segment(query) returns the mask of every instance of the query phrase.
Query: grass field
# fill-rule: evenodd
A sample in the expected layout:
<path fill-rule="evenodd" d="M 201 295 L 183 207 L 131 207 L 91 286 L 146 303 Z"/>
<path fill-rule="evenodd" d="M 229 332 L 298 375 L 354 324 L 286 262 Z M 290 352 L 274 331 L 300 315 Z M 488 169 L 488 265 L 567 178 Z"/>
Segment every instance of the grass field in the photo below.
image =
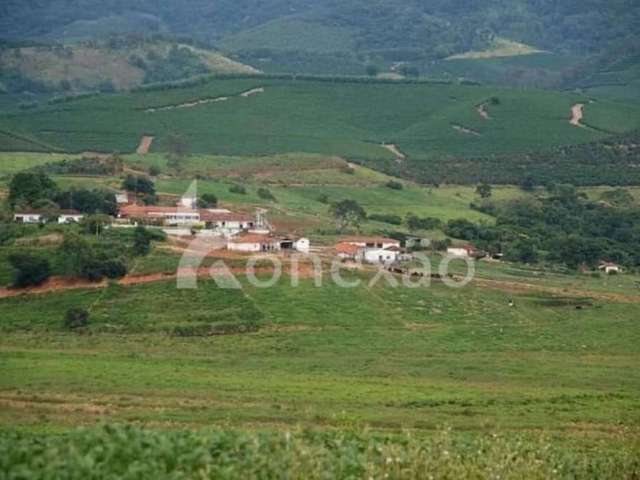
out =
<path fill-rule="evenodd" d="M 430 289 L 390 289 L 380 285 L 345 290 L 329 283 L 318 289 L 308 280 L 293 289 L 285 278 L 273 289 L 259 289 L 245 283 L 243 292 L 220 290 L 209 280 L 194 291 L 177 290 L 172 282 L 0 300 L 3 313 L 1 351 L 3 367 L 0 423 L 35 428 L 89 425 L 103 419 L 183 426 L 230 424 L 240 426 L 317 425 L 338 427 L 353 422 L 384 430 L 405 427 L 429 431 L 445 423 L 462 430 L 551 430 L 568 440 L 588 435 L 599 438 L 618 434 L 622 425 L 638 425 L 638 334 L 635 324 L 636 304 L 599 301 L 594 306 L 580 310 L 545 293 L 511 294 L 474 285 L 458 291 L 434 283 Z M 223 337 L 183 339 L 170 335 L 174 327 L 236 318 L 226 312 L 228 308 L 262 318 L 263 327 L 258 333 Z M 74 335 L 63 332 L 62 317 L 70 306 L 84 306 L 92 310 L 92 335 Z M 518 308 L 509 308 L 507 299 L 514 298 Z"/>

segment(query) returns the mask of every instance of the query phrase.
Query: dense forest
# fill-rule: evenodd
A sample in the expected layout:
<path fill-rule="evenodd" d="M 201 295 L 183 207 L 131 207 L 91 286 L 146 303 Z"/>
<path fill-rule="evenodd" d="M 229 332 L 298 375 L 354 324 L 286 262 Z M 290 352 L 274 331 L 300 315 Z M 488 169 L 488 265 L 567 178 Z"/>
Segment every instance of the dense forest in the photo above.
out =
<path fill-rule="evenodd" d="M 600 52 L 612 47 L 637 43 L 640 5 L 636 0 L 598 0 L 557 2 L 550 0 L 360 0 L 341 1 L 329 0 L 186 0 L 179 2 L 168 0 L 54 0 L 46 2 L 31 0 L 7 0 L 0 4 L 0 37 L 8 39 L 62 39 L 69 36 L 98 35 L 102 33 L 167 32 L 190 35 L 215 44 L 228 36 L 251 30 L 274 21 L 279 22 L 274 34 L 286 32 L 292 21 L 308 23 L 320 33 L 344 32 L 348 39 L 343 49 L 359 52 L 380 51 L 399 60 L 425 55 L 440 57 L 463 51 L 481 49 L 496 35 L 531 44 L 544 49 L 582 54 Z M 305 50 L 294 44 L 289 46 L 289 50 Z"/>

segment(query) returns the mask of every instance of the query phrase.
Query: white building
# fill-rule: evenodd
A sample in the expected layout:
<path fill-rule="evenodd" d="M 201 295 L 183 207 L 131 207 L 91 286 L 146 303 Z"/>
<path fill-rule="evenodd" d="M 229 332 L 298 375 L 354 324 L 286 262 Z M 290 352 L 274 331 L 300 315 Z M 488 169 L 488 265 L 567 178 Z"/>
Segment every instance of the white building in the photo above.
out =
<path fill-rule="evenodd" d="M 227 246 L 228 250 L 232 251 L 249 253 L 264 252 L 269 252 L 290 251 L 294 250 L 303 253 L 309 253 L 310 249 L 310 241 L 305 238 L 296 239 L 276 237 L 268 233 L 261 233 L 249 232 L 243 233 L 232 238 L 228 242 Z"/>
<path fill-rule="evenodd" d="M 230 239 L 227 246 L 228 250 L 238 252 L 251 253 L 275 251 L 279 251 L 281 248 L 280 240 L 265 234 L 249 233 L 242 234 Z"/>
<path fill-rule="evenodd" d="M 61 224 L 79 223 L 84 217 L 83 213 L 73 210 L 65 210 L 60 213 L 58 217 L 58 223 Z"/>
<path fill-rule="evenodd" d="M 32 224 L 36 224 L 40 223 L 44 221 L 44 216 L 41 212 L 29 211 L 27 212 L 20 212 L 14 214 L 14 221 L 18 223 Z"/>
<path fill-rule="evenodd" d="M 204 224 L 206 229 L 211 230 L 215 230 L 226 235 L 231 236 L 236 235 L 241 232 L 249 230 L 253 230 L 256 225 L 256 221 L 254 217 L 250 215 L 240 214 L 221 209 L 213 209 L 209 210 L 200 210 L 200 219 Z"/>
<path fill-rule="evenodd" d="M 618 265 L 614 263 L 608 262 L 604 262 L 599 266 L 599 270 L 609 275 L 622 273 L 622 268 Z"/>
<path fill-rule="evenodd" d="M 388 265 L 397 262 L 401 253 L 399 247 L 390 247 L 388 248 L 368 248 L 361 250 L 360 254 L 364 262 L 372 264 L 381 264 Z"/>
<path fill-rule="evenodd" d="M 294 248 L 299 252 L 304 253 L 306 254 L 310 252 L 311 245 L 310 244 L 310 240 L 306 238 L 301 238 L 294 242 Z"/>

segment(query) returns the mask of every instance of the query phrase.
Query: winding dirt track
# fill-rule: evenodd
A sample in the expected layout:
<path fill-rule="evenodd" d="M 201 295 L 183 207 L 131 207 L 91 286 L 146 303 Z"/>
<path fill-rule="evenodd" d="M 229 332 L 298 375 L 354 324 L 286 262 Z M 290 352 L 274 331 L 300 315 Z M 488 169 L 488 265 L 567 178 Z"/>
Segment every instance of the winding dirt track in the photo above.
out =
<path fill-rule="evenodd" d="M 396 156 L 396 162 L 401 163 L 406 160 L 406 155 L 402 152 L 399 149 L 396 144 L 382 144 L 382 147 L 386 149 Z"/>

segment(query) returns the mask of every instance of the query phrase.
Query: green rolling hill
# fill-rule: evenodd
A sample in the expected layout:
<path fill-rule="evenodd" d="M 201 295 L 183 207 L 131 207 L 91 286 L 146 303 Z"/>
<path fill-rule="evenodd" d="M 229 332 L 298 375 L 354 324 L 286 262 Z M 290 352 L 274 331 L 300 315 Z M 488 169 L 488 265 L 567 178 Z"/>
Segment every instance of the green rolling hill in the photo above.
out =
<path fill-rule="evenodd" d="M 1 146 L 5 150 L 24 150 L 25 139 L 32 139 L 32 151 L 54 150 L 65 152 L 100 151 L 134 152 L 143 135 L 154 136 L 151 152 L 166 152 L 168 137 L 173 134 L 184 135 L 192 153 L 253 156 L 300 152 L 340 156 L 395 173 L 411 175 L 434 168 L 445 171 L 440 177 L 446 181 L 456 169 L 456 162 L 464 159 L 515 156 L 571 145 L 590 144 L 640 127 L 640 106 L 602 99 L 596 101 L 581 94 L 446 84 L 382 82 L 351 79 L 297 79 L 257 77 L 207 80 L 187 87 L 149 89 L 126 94 L 95 96 L 57 101 L 43 107 L 0 116 L 0 129 L 21 141 L 19 146 L 8 140 Z M 582 126 L 571 125 L 572 106 L 584 103 Z M 504 169 L 513 169 L 506 157 Z"/>

